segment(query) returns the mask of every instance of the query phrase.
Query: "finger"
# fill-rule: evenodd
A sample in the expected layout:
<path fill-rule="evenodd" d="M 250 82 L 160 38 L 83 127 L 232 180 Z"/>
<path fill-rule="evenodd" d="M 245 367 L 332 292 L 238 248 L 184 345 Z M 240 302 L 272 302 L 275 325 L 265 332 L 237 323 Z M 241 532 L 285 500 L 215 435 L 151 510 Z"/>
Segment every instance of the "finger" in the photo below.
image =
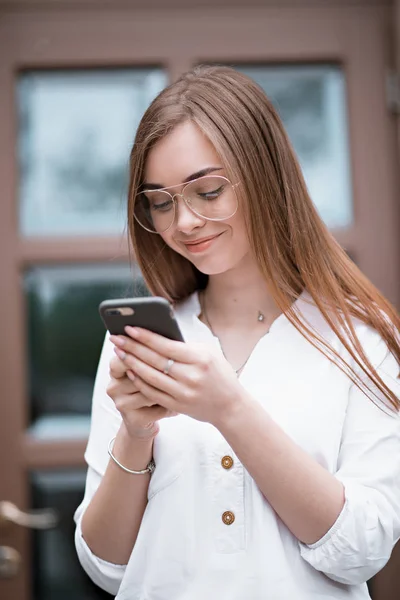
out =
<path fill-rule="evenodd" d="M 125 377 L 126 375 L 127 367 L 123 361 L 117 356 L 115 356 L 111 359 L 110 364 L 109 373 L 111 378 L 115 379 L 119 379 Z"/>
<path fill-rule="evenodd" d="M 111 378 L 109 383 L 107 387 L 107 391 L 108 395 L 113 396 L 137 393 L 139 391 L 136 384 L 135 379 L 131 379 L 127 377 L 117 379 Z"/>
<path fill-rule="evenodd" d="M 119 412 L 125 415 L 129 415 L 130 413 L 134 413 L 139 410 L 146 408 L 147 409 L 153 407 L 157 403 L 153 401 L 153 399 L 147 397 L 141 393 L 137 393 L 133 394 L 121 394 L 117 396 L 113 399 L 115 406 Z"/>
<path fill-rule="evenodd" d="M 165 393 L 170 396 L 175 397 L 179 396 L 180 385 L 174 378 L 156 369 L 130 354 L 125 352 L 118 348 L 114 350 L 120 357 L 130 370 L 132 370 L 135 377 L 135 383 L 140 390 L 139 384 L 136 380 L 137 376 L 152 387 Z M 179 365 L 173 365 L 173 368 Z"/>
<path fill-rule="evenodd" d="M 140 395 L 144 397 L 148 402 L 152 402 L 150 406 L 155 408 L 154 404 L 155 405 L 159 405 L 164 408 L 174 413 L 179 413 L 179 403 L 175 399 L 167 393 L 159 389 L 154 387 L 139 377 L 136 377 L 137 385 L 140 390 Z"/>
<path fill-rule="evenodd" d="M 125 336 L 118 337 L 116 336 L 112 336 L 111 341 L 115 343 L 116 347 L 122 349 L 123 352 L 131 354 L 136 358 L 158 370 L 163 372 L 169 359 L 143 344 L 135 341 Z M 177 361 L 173 369 L 169 374 L 173 377 L 179 374 L 179 364 Z"/>
<path fill-rule="evenodd" d="M 176 416 L 180 413 L 172 411 L 160 405 L 156 405 L 140 409 L 141 416 L 142 420 L 155 421 L 159 420 L 163 418 L 168 418 Z"/>
<path fill-rule="evenodd" d="M 195 361 L 198 355 L 196 351 L 190 346 L 184 342 L 175 341 L 145 329 L 127 326 L 125 329 L 126 334 L 131 338 L 143 344 L 164 357 L 173 359 L 175 361 L 189 364 Z"/>

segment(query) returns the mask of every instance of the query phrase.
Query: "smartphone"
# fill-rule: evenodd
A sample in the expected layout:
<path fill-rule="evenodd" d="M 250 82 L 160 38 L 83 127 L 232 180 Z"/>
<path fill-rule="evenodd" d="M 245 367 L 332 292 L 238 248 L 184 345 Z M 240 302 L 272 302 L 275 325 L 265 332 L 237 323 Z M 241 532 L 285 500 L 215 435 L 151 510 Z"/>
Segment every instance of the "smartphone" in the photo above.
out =
<path fill-rule="evenodd" d="M 99 306 L 99 313 L 108 331 L 113 335 L 126 335 L 125 330 L 125 326 L 134 326 L 150 330 L 167 338 L 178 341 L 184 341 L 182 334 L 170 303 L 165 299 L 161 297 L 140 297 L 132 298 L 104 300 Z"/>

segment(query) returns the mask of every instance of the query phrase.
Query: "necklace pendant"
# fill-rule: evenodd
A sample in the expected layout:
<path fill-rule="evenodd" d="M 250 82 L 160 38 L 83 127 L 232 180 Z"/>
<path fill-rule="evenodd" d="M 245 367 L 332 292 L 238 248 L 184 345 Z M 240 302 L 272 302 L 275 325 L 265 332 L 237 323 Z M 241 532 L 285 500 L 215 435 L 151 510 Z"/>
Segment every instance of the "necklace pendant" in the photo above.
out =
<path fill-rule="evenodd" d="M 264 314 L 260 311 L 259 310 L 258 317 L 259 318 L 257 318 L 259 322 L 263 322 L 265 318 Z"/>

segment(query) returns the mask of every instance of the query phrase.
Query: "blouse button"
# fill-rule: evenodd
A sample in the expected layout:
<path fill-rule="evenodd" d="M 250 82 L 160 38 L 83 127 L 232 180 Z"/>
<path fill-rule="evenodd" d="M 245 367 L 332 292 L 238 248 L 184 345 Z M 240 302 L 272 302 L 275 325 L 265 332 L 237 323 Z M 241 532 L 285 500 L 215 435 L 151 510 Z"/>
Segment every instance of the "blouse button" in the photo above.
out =
<path fill-rule="evenodd" d="M 234 513 L 230 511 L 227 511 L 222 514 L 222 520 L 226 525 L 230 525 L 234 522 L 235 518 L 235 517 Z"/>
<path fill-rule="evenodd" d="M 228 469 L 232 468 L 233 464 L 233 460 L 232 457 L 228 456 L 224 456 L 221 461 L 221 462 L 223 468 L 228 470 Z"/>

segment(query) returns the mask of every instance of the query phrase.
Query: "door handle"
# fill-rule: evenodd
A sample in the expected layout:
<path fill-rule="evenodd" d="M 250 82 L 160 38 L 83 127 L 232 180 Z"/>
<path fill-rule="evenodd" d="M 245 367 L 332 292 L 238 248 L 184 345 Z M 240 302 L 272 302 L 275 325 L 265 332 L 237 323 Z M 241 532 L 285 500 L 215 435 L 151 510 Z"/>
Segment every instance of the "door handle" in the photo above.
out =
<path fill-rule="evenodd" d="M 19 552 L 12 547 L 4 546 L 0 546 L 0 579 L 6 579 L 16 577 L 20 569 L 21 563 L 21 556 Z"/>
<path fill-rule="evenodd" d="M 35 529 L 49 529 L 55 527 L 58 522 L 57 512 L 52 509 L 43 509 L 26 512 L 21 511 L 15 504 L 7 501 L 0 501 L 0 528 L 1 528 L 11 523 L 24 527 Z"/>

